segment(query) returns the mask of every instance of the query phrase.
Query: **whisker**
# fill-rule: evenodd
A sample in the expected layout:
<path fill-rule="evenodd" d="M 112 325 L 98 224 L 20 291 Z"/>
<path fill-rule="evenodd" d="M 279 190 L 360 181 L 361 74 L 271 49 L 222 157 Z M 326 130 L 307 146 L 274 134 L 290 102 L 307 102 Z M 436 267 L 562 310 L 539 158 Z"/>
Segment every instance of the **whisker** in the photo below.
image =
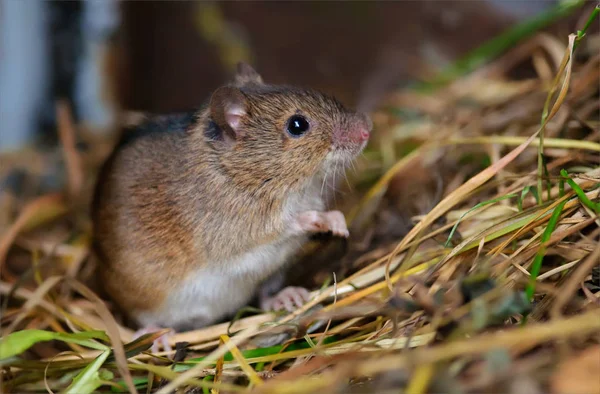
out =
<path fill-rule="evenodd" d="M 326 168 L 324 175 L 323 174 L 323 179 L 321 188 L 320 195 L 322 198 L 324 197 L 323 194 L 325 183 L 327 179 L 328 175 L 328 171 Z"/>
<path fill-rule="evenodd" d="M 342 172 L 344 178 L 348 186 L 351 191 L 353 190 L 352 186 L 349 181 L 348 178 L 348 176 L 346 172 L 345 167 L 344 170 Z"/>
<path fill-rule="evenodd" d="M 353 160 L 349 160 L 350 165 L 355 175 L 356 173 L 357 175 L 357 169 L 355 164 Z"/>
<path fill-rule="evenodd" d="M 336 180 L 336 174 L 338 165 L 338 161 L 336 160 L 334 165 L 333 176 L 333 186 L 332 184 L 334 204 L 337 206 L 337 201 L 336 197 L 337 193 L 336 186 L 337 185 Z"/>

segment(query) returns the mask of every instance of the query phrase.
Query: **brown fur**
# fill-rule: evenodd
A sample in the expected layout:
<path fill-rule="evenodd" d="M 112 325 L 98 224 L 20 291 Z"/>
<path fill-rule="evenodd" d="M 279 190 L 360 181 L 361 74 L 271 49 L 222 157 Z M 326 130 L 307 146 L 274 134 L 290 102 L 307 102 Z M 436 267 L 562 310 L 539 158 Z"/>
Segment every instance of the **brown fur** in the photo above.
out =
<path fill-rule="evenodd" d="M 186 129 L 142 133 L 117 147 L 107 162 L 99 178 L 93 211 L 97 252 L 101 258 L 100 277 L 107 291 L 121 307 L 133 314 L 160 307 L 167 296 L 193 271 L 204 265 L 224 261 L 282 237 L 286 230 L 285 205 L 293 196 L 305 193 L 310 183 L 322 178 L 326 169 L 325 159 L 332 149 L 358 150 L 358 143 L 351 138 L 357 125 L 364 128 L 367 121 L 364 116 L 349 111 L 336 101 L 317 92 L 286 87 L 265 85 L 259 75 L 248 66 L 242 66 L 229 90 L 223 90 L 224 100 L 242 100 L 245 112 L 238 129 L 231 129 L 219 113 L 225 104 L 213 97 L 213 104 L 196 113 L 194 122 Z M 292 138 L 285 131 L 287 119 L 297 113 L 303 114 L 311 122 L 311 131 L 300 138 Z M 159 128 L 165 117 L 148 119 Z"/>

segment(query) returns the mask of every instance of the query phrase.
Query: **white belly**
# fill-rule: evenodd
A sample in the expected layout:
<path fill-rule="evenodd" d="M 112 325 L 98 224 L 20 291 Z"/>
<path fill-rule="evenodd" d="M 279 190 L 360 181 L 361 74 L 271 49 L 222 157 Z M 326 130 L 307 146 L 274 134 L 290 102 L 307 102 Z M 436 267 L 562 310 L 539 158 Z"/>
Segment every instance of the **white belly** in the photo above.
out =
<path fill-rule="evenodd" d="M 304 237 L 297 238 L 258 247 L 249 252 L 228 261 L 212 262 L 194 272 L 180 287 L 171 292 L 163 306 L 159 310 L 151 312 L 144 312 L 137 317 L 138 322 L 144 326 L 158 326 L 178 329 L 178 327 L 197 328 L 214 323 L 228 315 L 233 314 L 239 309 L 247 304 L 255 293 L 260 283 L 284 265 L 292 253 L 301 247 Z"/>

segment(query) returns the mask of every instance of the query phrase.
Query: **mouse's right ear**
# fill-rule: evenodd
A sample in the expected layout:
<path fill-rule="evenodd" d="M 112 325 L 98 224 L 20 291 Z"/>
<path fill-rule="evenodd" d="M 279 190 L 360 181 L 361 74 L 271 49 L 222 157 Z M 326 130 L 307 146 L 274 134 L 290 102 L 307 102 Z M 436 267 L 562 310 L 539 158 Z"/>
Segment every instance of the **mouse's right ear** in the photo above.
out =
<path fill-rule="evenodd" d="M 224 133 L 223 137 L 227 140 L 237 140 L 243 132 L 242 123 L 243 118 L 246 114 L 246 98 L 240 90 L 234 87 L 228 86 L 224 86 L 216 90 L 213 94 L 210 101 L 210 115 L 212 119 Z"/>

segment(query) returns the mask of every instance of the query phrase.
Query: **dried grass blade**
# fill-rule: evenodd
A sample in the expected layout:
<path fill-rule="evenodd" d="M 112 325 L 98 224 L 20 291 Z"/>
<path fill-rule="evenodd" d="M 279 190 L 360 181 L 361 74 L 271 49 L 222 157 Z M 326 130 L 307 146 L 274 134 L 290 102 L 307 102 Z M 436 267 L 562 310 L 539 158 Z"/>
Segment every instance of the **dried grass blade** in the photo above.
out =
<path fill-rule="evenodd" d="M 229 351 L 228 346 L 220 346 L 196 365 L 185 372 L 179 375 L 169 383 L 161 388 L 156 394 L 168 394 L 185 383 L 190 379 L 193 379 L 202 369 L 222 356 Z M 231 342 L 237 346 L 245 340 L 259 332 L 261 328 L 257 324 L 257 326 L 250 327 L 234 336 Z"/>
<path fill-rule="evenodd" d="M 217 384 L 221 383 L 224 365 L 224 355 L 220 357 L 219 358 L 215 366 L 215 370 L 214 381 Z M 212 388 L 211 390 L 211 394 L 219 394 L 219 389 L 217 388 Z M 224 342 L 223 337 L 222 335 L 219 341 L 219 346 L 222 346 Z"/>
<path fill-rule="evenodd" d="M 538 179 L 537 184 L 538 194 L 542 200 L 544 167 L 543 159 L 544 145 L 544 133 L 546 125 L 554 116 L 563 103 L 567 93 L 571 77 L 573 54 L 576 35 L 570 33 L 569 38 L 569 43 L 557 74 L 547 97 L 542 114 L 538 152 Z M 552 97 L 565 70 L 566 71 L 562 85 L 557 98 L 548 114 L 548 108 Z"/>
<path fill-rule="evenodd" d="M 128 367 L 133 370 L 140 370 L 152 372 L 156 375 L 169 380 L 174 381 L 180 377 L 176 372 L 167 367 L 163 367 L 150 364 L 141 363 L 137 364 L 129 364 Z M 206 388 L 218 388 L 230 391 L 231 392 L 239 392 L 243 390 L 243 388 L 238 386 L 221 382 L 217 384 L 217 383 L 199 380 L 195 377 L 202 375 L 203 370 L 200 370 L 191 377 L 185 379 L 185 383 L 199 387 Z M 165 385 L 159 392 L 164 390 Z M 170 394 L 173 391 L 169 390 Z"/>
<path fill-rule="evenodd" d="M 21 231 L 57 218 L 68 211 L 64 198 L 62 194 L 57 193 L 42 196 L 35 199 L 27 204 L 13 224 L 3 236 L 0 242 L 0 271 L 6 276 L 6 271 L 4 268 L 5 260 L 9 249 L 15 238 Z"/>
<path fill-rule="evenodd" d="M 226 334 L 221 336 L 223 342 L 229 350 L 234 358 L 239 364 L 241 369 L 245 372 L 249 379 L 251 383 L 257 386 L 263 383 L 262 379 L 257 375 L 255 370 L 250 366 L 238 348 L 238 347 L 231 343 L 230 339 Z"/>
<path fill-rule="evenodd" d="M 425 364 L 418 367 L 414 373 L 410 382 L 407 388 L 407 394 L 420 394 L 426 392 L 427 388 L 432 377 L 433 376 L 434 368 L 433 364 Z"/>
<path fill-rule="evenodd" d="M 163 335 L 168 333 L 172 330 L 168 329 L 161 330 L 143 335 L 131 342 L 127 343 L 124 347 L 127 357 L 132 357 L 148 349 L 152 346 L 153 342 L 159 338 Z"/>
<path fill-rule="evenodd" d="M 554 269 L 550 270 L 546 272 L 542 275 L 538 276 L 537 281 L 541 281 L 554 275 L 561 272 L 569 269 L 578 264 L 581 260 L 582 259 L 578 259 L 569 263 L 564 264 Z"/>
<path fill-rule="evenodd" d="M 580 283 L 594 266 L 597 266 L 600 259 L 600 243 L 598 243 L 593 251 L 586 259 L 583 263 L 581 263 L 573 273 L 566 284 L 562 287 L 560 292 L 557 296 L 551 310 L 551 316 L 558 319 L 562 310 L 579 286 Z"/>
<path fill-rule="evenodd" d="M 217 339 L 224 333 L 240 331 L 249 327 L 263 324 L 274 320 L 274 315 L 266 313 L 247 317 L 235 321 L 218 324 L 193 331 L 178 333 L 172 338 L 171 345 L 173 345 L 177 342 L 187 342 L 191 344 L 205 342 Z"/>
<path fill-rule="evenodd" d="M 383 281 L 374 284 L 371 286 L 355 292 L 343 299 L 338 301 L 334 306 L 334 304 L 326 306 L 322 311 L 327 311 L 349 305 L 376 292 L 384 289 L 388 286 L 387 282 Z M 396 274 L 390 278 L 390 283 L 394 283 L 401 279 L 424 271 L 433 265 L 433 263 L 424 263 L 417 266 Z"/>
<path fill-rule="evenodd" d="M 447 141 L 448 144 L 458 145 L 467 144 L 499 144 L 511 146 L 517 146 L 523 143 L 526 138 L 518 136 L 499 136 L 478 136 L 466 138 L 452 138 Z M 544 141 L 544 146 L 550 148 L 575 149 L 587 150 L 596 152 L 600 152 L 600 144 L 594 141 L 565 139 L 559 138 L 546 138 Z M 539 140 L 534 140 L 531 144 L 532 148 L 539 146 Z"/>
<path fill-rule="evenodd" d="M 61 276 L 52 276 L 45 280 L 35 291 L 22 307 L 20 312 L 16 319 L 12 322 L 10 326 L 3 332 L 3 335 L 7 335 L 11 333 L 21 322 L 27 315 L 30 311 L 38 305 L 47 293 L 49 291 L 58 283 L 64 278 Z"/>

